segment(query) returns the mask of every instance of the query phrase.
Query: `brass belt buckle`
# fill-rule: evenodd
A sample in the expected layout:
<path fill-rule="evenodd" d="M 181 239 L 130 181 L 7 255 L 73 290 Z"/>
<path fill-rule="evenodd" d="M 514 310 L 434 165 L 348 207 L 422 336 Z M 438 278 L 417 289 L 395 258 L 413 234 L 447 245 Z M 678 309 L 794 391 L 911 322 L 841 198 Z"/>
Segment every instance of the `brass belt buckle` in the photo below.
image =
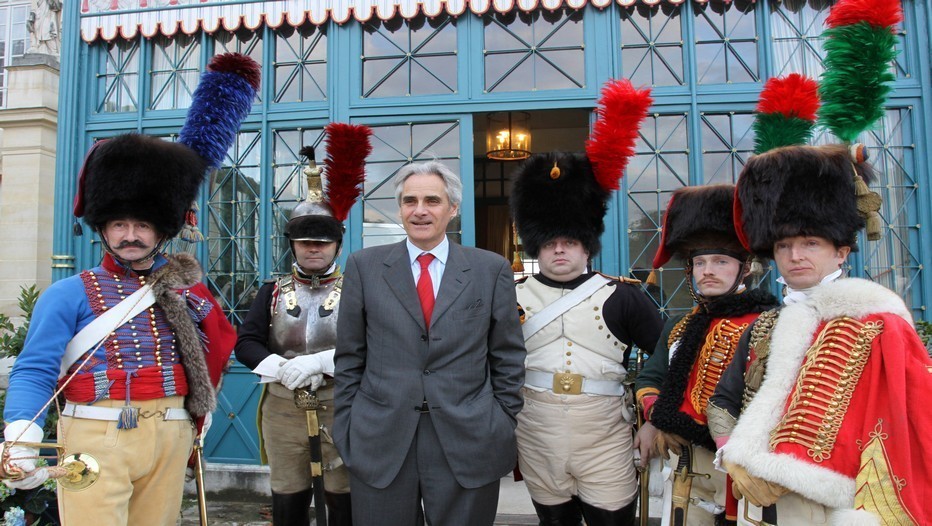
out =
<path fill-rule="evenodd" d="M 583 375 L 566 372 L 554 373 L 552 389 L 555 394 L 569 394 L 576 395 L 581 394 L 583 379 Z"/>

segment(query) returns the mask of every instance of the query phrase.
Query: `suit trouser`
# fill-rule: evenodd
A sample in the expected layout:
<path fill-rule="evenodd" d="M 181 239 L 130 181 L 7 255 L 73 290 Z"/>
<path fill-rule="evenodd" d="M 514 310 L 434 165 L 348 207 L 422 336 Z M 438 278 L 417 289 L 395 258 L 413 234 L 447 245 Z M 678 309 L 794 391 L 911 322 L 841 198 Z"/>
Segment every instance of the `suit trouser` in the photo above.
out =
<path fill-rule="evenodd" d="M 194 428 L 190 420 L 165 421 L 156 416 L 138 418 L 138 427 L 131 429 L 118 429 L 116 421 L 94 420 L 62 416 L 59 422 L 59 436 L 66 447 L 66 454 L 86 453 L 94 457 L 100 464 L 100 477 L 92 486 L 80 491 L 58 490 L 59 510 L 63 526 L 79 526 L 89 524 L 113 526 L 127 525 L 174 526 L 179 518 L 187 463 L 193 446 Z M 171 408 L 183 408 L 183 397 L 175 396 L 147 401 L 133 401 L 132 406 L 140 408 L 140 415 Z M 92 405 L 99 407 L 122 407 L 125 402 L 118 400 L 103 400 Z"/>
<path fill-rule="evenodd" d="M 385 489 L 373 488 L 350 473 L 352 495 L 353 521 L 356 526 L 410 526 L 418 524 L 418 510 L 422 503 L 427 524 L 434 526 L 491 526 L 495 520 L 499 496 L 499 480 L 478 488 L 465 488 L 459 485 L 447 461 L 440 442 L 428 413 L 423 413 L 420 418 L 414 439 L 395 479 Z M 475 462 L 483 462 L 478 457 Z"/>
<path fill-rule="evenodd" d="M 561 395 L 524 388 L 525 405 L 517 417 L 518 424 L 516 431 L 519 454 L 519 466 L 532 500 L 550 506 L 564 503 L 576 495 L 584 502 L 603 510 L 617 510 L 632 502 L 637 496 L 638 487 L 633 459 L 633 440 L 631 427 L 622 417 L 622 398 L 613 396 Z"/>
<path fill-rule="evenodd" d="M 310 471 L 310 450 L 306 419 L 306 411 L 295 406 L 292 392 L 288 391 L 288 399 L 275 394 L 282 391 L 271 388 L 264 399 L 261 419 L 263 440 L 270 467 L 272 491 L 279 494 L 291 494 L 307 490 L 311 487 L 312 481 Z M 324 485 L 327 492 L 336 493 L 349 493 L 349 482 L 348 473 L 337 451 L 330 434 L 333 424 L 333 387 L 323 387 L 318 392 L 319 400 L 324 403 L 324 408 L 318 410 L 319 421 L 322 426 L 320 437 L 321 443 Z"/>

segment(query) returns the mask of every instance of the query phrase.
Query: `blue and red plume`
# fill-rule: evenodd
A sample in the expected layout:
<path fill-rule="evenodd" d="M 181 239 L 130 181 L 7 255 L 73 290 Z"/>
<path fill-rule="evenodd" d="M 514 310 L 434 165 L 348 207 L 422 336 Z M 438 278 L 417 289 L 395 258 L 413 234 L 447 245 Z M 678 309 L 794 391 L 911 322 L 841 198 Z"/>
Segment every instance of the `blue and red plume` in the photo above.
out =
<path fill-rule="evenodd" d="M 260 85 L 261 68 L 254 60 L 247 56 L 237 53 L 229 53 L 215 56 L 208 65 L 207 71 L 202 74 L 200 81 L 193 95 L 193 101 L 188 111 L 186 121 L 180 133 L 179 142 L 195 150 L 207 163 L 210 169 L 219 167 L 235 139 L 241 124 L 250 111 Z"/>

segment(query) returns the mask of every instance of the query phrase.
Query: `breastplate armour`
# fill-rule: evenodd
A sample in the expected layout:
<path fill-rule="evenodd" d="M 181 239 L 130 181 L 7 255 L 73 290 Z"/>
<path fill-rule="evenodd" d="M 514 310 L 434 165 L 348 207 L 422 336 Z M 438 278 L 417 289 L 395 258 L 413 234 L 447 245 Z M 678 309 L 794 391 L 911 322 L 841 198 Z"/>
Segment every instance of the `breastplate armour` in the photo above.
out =
<path fill-rule="evenodd" d="M 342 283 L 342 276 L 323 280 L 304 281 L 296 279 L 289 275 L 279 279 L 274 292 L 271 307 L 271 322 L 269 342 L 270 351 L 289 359 L 299 355 L 312 354 L 335 348 L 338 311 L 339 288 Z"/>

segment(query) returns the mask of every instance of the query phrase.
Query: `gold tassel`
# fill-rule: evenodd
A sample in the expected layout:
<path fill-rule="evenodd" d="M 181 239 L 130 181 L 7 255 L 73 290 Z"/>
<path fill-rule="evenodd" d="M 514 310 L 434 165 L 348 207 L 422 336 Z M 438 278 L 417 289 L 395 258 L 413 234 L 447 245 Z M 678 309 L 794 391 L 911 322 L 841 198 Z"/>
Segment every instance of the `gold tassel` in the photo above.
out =
<path fill-rule="evenodd" d="M 882 230 L 882 220 L 879 214 L 875 211 L 868 214 L 866 220 L 866 233 L 868 241 L 876 241 L 881 238 Z"/>
<path fill-rule="evenodd" d="M 644 282 L 649 286 L 659 286 L 659 275 L 657 269 L 652 269 L 647 278 Z"/>
<path fill-rule="evenodd" d="M 871 191 L 866 183 L 863 178 L 859 175 L 854 175 L 855 191 L 855 195 L 859 197 L 863 196 L 867 194 L 871 193 Z"/>
<path fill-rule="evenodd" d="M 558 179 L 561 175 L 561 171 L 557 164 L 557 161 L 554 161 L 554 165 L 551 170 L 550 173 L 550 177 L 554 180 Z"/>
<path fill-rule="evenodd" d="M 519 273 L 524 272 L 525 268 L 524 267 L 523 262 L 518 251 L 514 251 L 513 258 L 511 267 L 514 273 Z"/>
<path fill-rule="evenodd" d="M 749 274 L 756 277 L 763 275 L 764 271 L 763 266 L 761 262 L 758 258 L 752 258 L 749 269 Z"/>

